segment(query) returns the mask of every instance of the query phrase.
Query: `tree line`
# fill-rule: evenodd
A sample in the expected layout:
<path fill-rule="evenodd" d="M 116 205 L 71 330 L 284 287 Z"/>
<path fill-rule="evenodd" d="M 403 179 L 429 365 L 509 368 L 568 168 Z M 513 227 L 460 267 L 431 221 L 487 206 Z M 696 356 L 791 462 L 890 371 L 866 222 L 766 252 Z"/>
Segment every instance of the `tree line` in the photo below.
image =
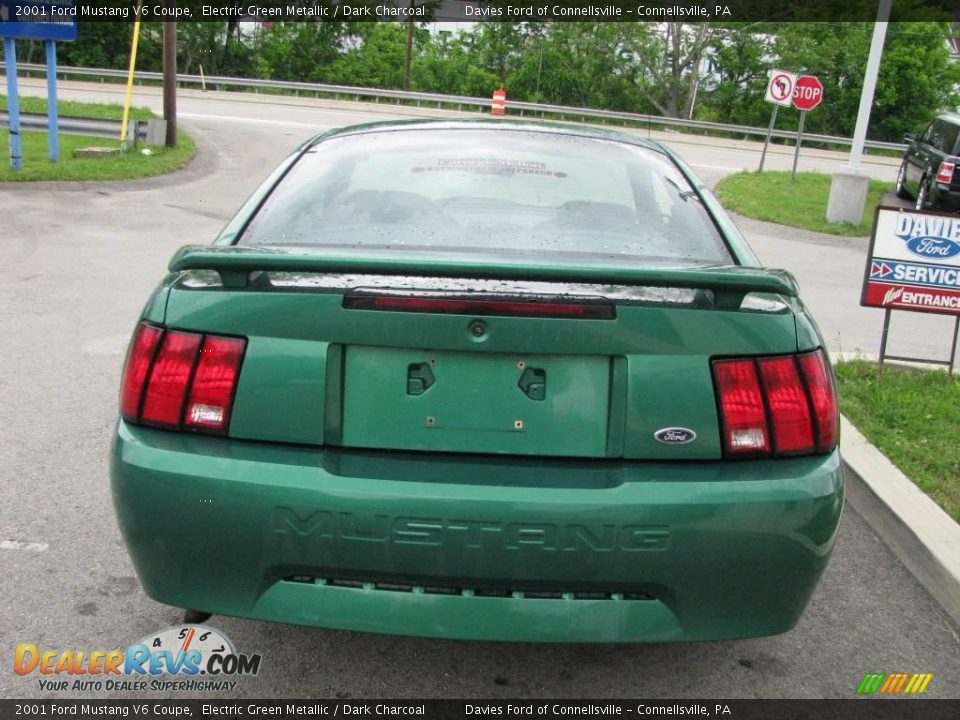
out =
<path fill-rule="evenodd" d="M 479 23 L 457 34 L 406 23 L 280 22 L 264 25 L 233 22 L 184 22 L 178 25 L 178 70 L 187 73 L 249 77 L 386 88 L 408 87 L 418 91 L 486 97 L 502 85 L 510 99 L 765 126 L 772 108 L 763 98 L 770 67 L 817 75 L 825 87 L 824 103 L 807 117 L 807 131 L 848 136 L 853 132 L 873 24 L 858 22 L 768 24 L 664 23 L 611 22 Z M 900 141 L 904 133 L 918 130 L 939 110 L 956 108 L 960 100 L 960 63 L 951 61 L 946 40 L 952 28 L 947 22 L 894 22 L 889 27 L 877 85 L 869 135 L 872 139 Z M 61 64 L 124 69 L 128 63 L 131 25 L 80 21 L 78 41 L 59 44 Z M 138 69 L 159 71 L 162 65 L 161 24 L 145 23 L 141 30 Z M 799 112 L 783 110 L 777 127 L 795 127 Z M 40 61 L 43 49 L 36 43 L 20 59 Z M 404 75 L 409 46 L 409 77 Z"/>

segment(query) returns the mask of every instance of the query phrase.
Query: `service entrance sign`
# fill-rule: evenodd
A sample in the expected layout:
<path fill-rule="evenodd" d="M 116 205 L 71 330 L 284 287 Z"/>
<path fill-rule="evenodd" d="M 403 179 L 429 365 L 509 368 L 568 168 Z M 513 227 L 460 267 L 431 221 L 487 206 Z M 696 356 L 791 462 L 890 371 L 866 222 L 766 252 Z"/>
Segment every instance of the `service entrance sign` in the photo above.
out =
<path fill-rule="evenodd" d="M 878 211 L 863 284 L 861 304 L 867 306 L 960 315 L 960 216 L 925 212 L 916 212 L 881 206 Z"/>
<path fill-rule="evenodd" d="M 923 360 L 953 367 L 960 324 L 960 215 L 930 212 L 918 212 L 880 205 L 877 210 L 873 234 L 869 247 L 861 295 L 861 305 L 886 309 L 880 352 L 881 369 L 885 357 L 896 357 L 885 354 L 891 310 L 901 310 L 952 315 L 955 319 L 950 361 Z M 894 359 L 919 361 L 924 359 L 899 357 Z"/>

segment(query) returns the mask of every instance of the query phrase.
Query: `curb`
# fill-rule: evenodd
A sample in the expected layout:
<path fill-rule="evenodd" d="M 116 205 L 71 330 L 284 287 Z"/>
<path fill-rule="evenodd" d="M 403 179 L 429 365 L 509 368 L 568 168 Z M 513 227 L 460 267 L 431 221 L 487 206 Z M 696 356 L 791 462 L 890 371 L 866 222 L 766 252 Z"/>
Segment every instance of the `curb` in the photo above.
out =
<path fill-rule="evenodd" d="M 884 366 L 914 373 L 921 371 L 936 371 L 946 373 L 949 368 L 945 365 L 919 361 L 903 361 L 891 359 L 887 359 Z M 879 355 L 875 353 L 866 353 L 858 351 L 850 352 L 831 352 L 831 359 L 834 364 L 838 362 L 850 362 L 862 360 L 875 364 L 879 363 Z M 960 360 L 956 365 L 960 368 Z"/>
<path fill-rule="evenodd" d="M 841 416 L 841 446 L 847 497 L 857 511 L 956 623 L 960 624 L 960 526 L 930 498 L 917 487 L 854 427 L 846 417 Z"/>

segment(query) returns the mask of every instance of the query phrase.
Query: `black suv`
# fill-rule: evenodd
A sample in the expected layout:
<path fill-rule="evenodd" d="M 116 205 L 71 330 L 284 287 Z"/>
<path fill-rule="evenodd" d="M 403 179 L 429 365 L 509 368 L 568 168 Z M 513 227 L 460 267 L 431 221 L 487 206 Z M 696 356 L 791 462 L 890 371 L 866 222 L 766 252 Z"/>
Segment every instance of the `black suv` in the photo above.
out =
<path fill-rule="evenodd" d="M 908 133 L 905 138 L 909 144 L 897 177 L 896 193 L 900 198 L 916 197 L 916 209 L 939 208 L 960 212 L 960 114 L 943 114 L 936 117 L 919 137 Z"/>

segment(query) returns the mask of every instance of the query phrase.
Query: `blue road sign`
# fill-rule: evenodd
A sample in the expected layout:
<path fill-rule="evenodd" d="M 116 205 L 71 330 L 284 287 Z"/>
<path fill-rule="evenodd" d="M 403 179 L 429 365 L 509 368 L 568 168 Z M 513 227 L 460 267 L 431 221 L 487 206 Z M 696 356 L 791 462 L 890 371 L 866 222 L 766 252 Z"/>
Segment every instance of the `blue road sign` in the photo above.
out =
<path fill-rule="evenodd" d="M 0 0 L 0 38 L 10 38 L 32 40 L 73 41 L 77 36 L 77 15 L 76 0 Z"/>
<path fill-rule="evenodd" d="M 14 172 L 22 168 L 22 150 L 17 82 L 16 39 L 45 41 L 46 51 L 48 91 L 48 137 L 50 161 L 57 162 L 59 158 L 58 115 L 56 85 L 56 41 L 71 41 L 77 38 L 77 15 L 76 0 L 0 0 L 0 38 L 3 42 L 8 101 L 8 129 L 11 166 Z"/>

